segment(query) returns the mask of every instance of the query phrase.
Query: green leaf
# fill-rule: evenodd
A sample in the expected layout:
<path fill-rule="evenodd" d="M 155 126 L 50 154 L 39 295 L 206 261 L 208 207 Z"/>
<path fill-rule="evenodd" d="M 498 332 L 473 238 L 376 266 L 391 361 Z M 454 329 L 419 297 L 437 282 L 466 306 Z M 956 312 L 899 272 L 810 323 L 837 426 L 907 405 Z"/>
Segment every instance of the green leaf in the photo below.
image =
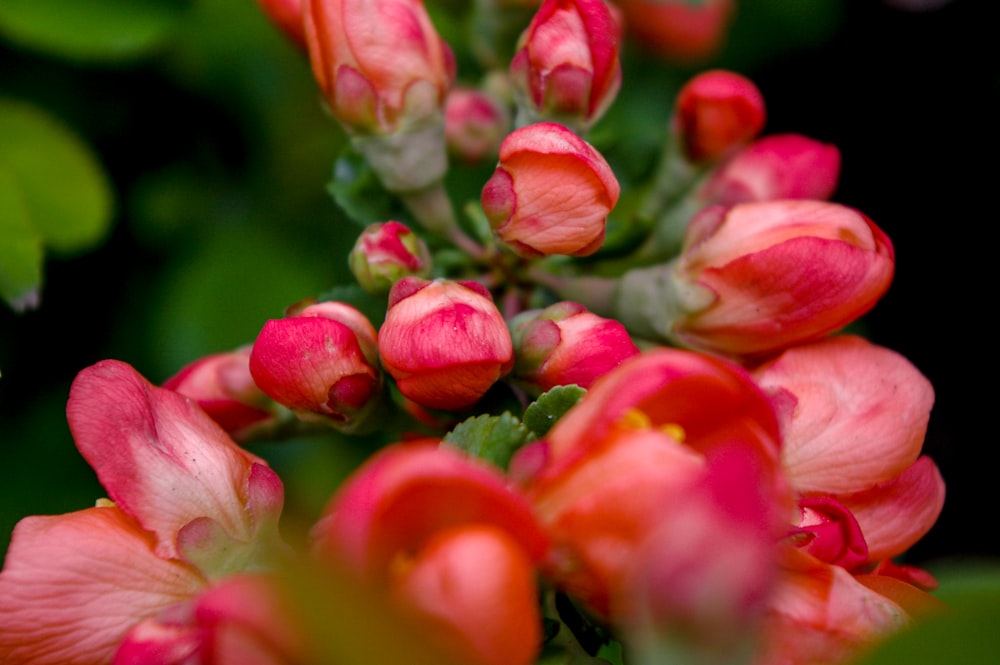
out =
<path fill-rule="evenodd" d="M 940 663 L 951 665 L 994 665 L 1000 661 L 1000 608 L 1000 567 L 997 563 L 983 564 L 970 564 L 966 562 L 942 572 L 935 571 L 941 586 L 935 594 L 947 607 L 946 611 L 915 622 L 911 627 L 883 643 L 857 665 L 936 665 Z"/>
<path fill-rule="evenodd" d="M 543 437 L 560 418 L 582 398 L 587 391 L 576 384 L 557 386 L 543 394 L 527 408 L 524 414 L 524 423 L 537 437 Z"/>
<path fill-rule="evenodd" d="M 32 227 L 42 239 L 46 248 L 66 252 L 81 250 L 94 246 L 105 236 L 111 222 L 113 203 L 109 180 L 92 150 L 66 127 L 42 110 L 26 103 L 10 100 L 0 100 L 0 160 L 10 169 L 22 194 Z"/>
<path fill-rule="evenodd" d="M 41 239 L 32 228 L 27 208 L 12 172 L 0 162 L 0 296 L 16 311 L 37 307 L 39 301 L 42 278 L 43 251 Z"/>
<path fill-rule="evenodd" d="M 25 47 L 74 60 L 104 62 L 137 58 L 160 46 L 169 38 L 188 5 L 187 0 L 4 0 L 0 5 L 0 33 L 13 42 Z"/>
<path fill-rule="evenodd" d="M 403 221 L 408 215 L 395 197 L 385 190 L 378 178 L 363 156 L 348 144 L 335 163 L 333 177 L 327 189 L 337 203 L 353 221 L 363 227 L 373 223 L 392 220 Z"/>
<path fill-rule="evenodd" d="M 469 418 L 458 425 L 444 437 L 445 442 L 454 445 L 468 453 L 485 460 L 502 469 L 506 469 L 514 452 L 532 438 L 532 432 L 508 411 L 498 416 L 482 415 Z"/>

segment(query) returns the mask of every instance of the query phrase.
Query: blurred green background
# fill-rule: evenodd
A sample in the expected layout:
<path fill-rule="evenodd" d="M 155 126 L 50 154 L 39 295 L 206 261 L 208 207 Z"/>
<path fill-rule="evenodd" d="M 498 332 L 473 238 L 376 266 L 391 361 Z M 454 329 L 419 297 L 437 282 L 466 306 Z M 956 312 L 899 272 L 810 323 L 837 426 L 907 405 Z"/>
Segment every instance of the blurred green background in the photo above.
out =
<path fill-rule="evenodd" d="M 0 249 L 35 257 L 44 274 L 39 307 L 22 313 L 0 303 L 0 557 L 15 521 L 28 514 L 62 513 L 91 505 L 103 492 L 73 446 L 63 414 L 69 385 L 78 370 L 107 357 L 127 361 L 156 383 L 199 356 L 251 342 L 266 319 L 280 316 L 287 305 L 349 279 L 345 256 L 357 233 L 324 191 L 344 135 L 322 110 L 307 59 L 266 20 L 254 0 L 4 0 L 0 5 L 0 150 L 38 134 L 36 162 L 54 211 L 71 214 L 78 225 L 68 237 L 15 244 L 2 236 L 15 222 L 0 220 Z M 864 323 L 871 338 L 904 354 L 934 382 L 938 395 L 925 448 L 941 467 L 950 492 L 940 523 L 911 553 L 911 562 L 945 566 L 1000 554 L 983 521 L 998 506 L 992 487 L 993 405 L 997 397 L 996 353 L 989 347 L 996 327 L 986 320 L 996 298 L 984 233 L 997 219 L 984 202 L 996 186 L 1000 135 L 1000 55 L 984 1 L 956 0 L 922 13 L 877 0 L 744 0 L 723 53 L 700 68 L 723 66 L 746 73 L 760 85 L 768 105 L 767 133 L 794 131 L 839 145 L 845 162 L 837 199 L 870 215 L 894 240 L 898 261 L 896 283 Z M 258 448 L 286 477 L 290 504 L 306 522 L 360 453 L 335 436 Z M 652 60 L 638 83 L 625 82 L 624 93 L 660 102 L 693 71 Z M 445 22 L 462 8 L 464 2 L 428 2 Z M 16 209 L 4 196 L 4 172 L 0 169 L 0 212 Z"/>

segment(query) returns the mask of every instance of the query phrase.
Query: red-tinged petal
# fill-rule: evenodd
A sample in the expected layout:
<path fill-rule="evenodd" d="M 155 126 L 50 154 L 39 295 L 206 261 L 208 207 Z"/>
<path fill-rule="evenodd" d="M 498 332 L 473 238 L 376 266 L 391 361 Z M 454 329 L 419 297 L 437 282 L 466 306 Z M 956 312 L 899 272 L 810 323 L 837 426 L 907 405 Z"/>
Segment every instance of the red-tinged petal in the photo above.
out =
<path fill-rule="evenodd" d="M 945 485 L 938 468 L 929 457 L 921 457 L 897 478 L 863 492 L 840 496 L 841 500 L 857 518 L 869 547 L 869 560 L 873 561 L 892 557 L 902 553 L 914 544 L 930 530 L 936 521 L 943 507 L 945 495 Z"/>
<path fill-rule="evenodd" d="M 765 391 L 794 400 L 794 410 L 781 410 L 784 441 L 781 460 L 792 483 L 798 491 L 831 494 L 858 492 L 895 478 L 912 464 L 920 453 L 934 397 L 932 385 L 911 363 L 898 353 L 855 336 L 842 335 L 811 344 L 794 347 L 754 370 L 753 375 Z"/>
<path fill-rule="evenodd" d="M 176 534 L 185 524 L 202 517 L 213 519 L 235 539 L 248 543 L 254 535 L 256 517 L 247 513 L 246 499 L 253 465 L 264 461 L 239 448 L 194 402 L 172 391 L 153 386 L 127 364 L 109 359 L 81 371 L 72 385 L 66 415 L 79 450 L 95 470 L 101 482 L 117 505 L 157 537 L 157 555 L 168 558 L 177 558 Z"/>
<path fill-rule="evenodd" d="M 529 665 L 535 662 L 541 643 L 535 568 L 518 541 L 505 531 L 490 525 L 472 525 L 443 530 L 433 535 L 413 560 L 401 560 L 400 571 L 390 584 L 393 600 L 420 625 L 427 636 L 469 665 Z"/>
<path fill-rule="evenodd" d="M 103 665 L 109 662 L 116 648 L 133 625 L 197 594 L 206 582 L 193 568 L 176 561 L 166 561 L 153 553 L 157 541 L 117 507 L 99 507 L 58 516 L 25 518 L 15 529 L 0 580 L 0 661 L 7 663 L 31 663 L 35 665 Z"/>
<path fill-rule="evenodd" d="M 393 559 L 401 553 L 414 553 L 435 532 L 451 527 L 470 524 L 491 524 L 504 530 L 517 540 L 533 560 L 541 558 L 548 546 L 526 501 L 507 487 L 504 478 L 493 469 L 455 450 L 440 447 L 435 439 L 391 446 L 372 457 L 348 480 L 331 500 L 313 531 L 317 549 L 327 556 L 345 560 L 354 569 L 375 580 L 384 578 Z"/>

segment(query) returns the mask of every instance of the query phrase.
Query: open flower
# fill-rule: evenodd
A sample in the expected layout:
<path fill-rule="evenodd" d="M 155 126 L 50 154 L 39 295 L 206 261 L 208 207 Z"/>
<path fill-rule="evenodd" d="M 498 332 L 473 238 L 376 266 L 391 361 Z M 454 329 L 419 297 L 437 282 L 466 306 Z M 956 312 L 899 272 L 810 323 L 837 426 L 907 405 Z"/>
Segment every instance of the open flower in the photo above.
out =
<path fill-rule="evenodd" d="M 672 533 L 671 520 L 690 520 L 690 514 L 680 508 L 715 470 L 733 461 L 761 494 L 761 509 L 750 516 L 725 505 L 738 496 L 706 493 L 697 513 L 716 522 L 750 520 L 745 529 L 731 524 L 726 533 L 761 533 L 775 543 L 791 512 L 790 496 L 778 464 L 778 425 L 767 398 L 742 369 L 728 362 L 686 351 L 661 348 L 630 359 L 595 382 L 583 399 L 556 423 L 544 441 L 522 448 L 512 461 L 511 472 L 533 504 L 553 547 L 545 570 L 555 583 L 587 604 L 597 615 L 618 623 L 629 623 L 638 617 L 633 575 L 642 561 L 660 560 L 645 570 L 679 570 L 693 560 L 682 539 L 665 537 L 651 541 L 656 533 Z M 733 612 L 738 615 L 736 596 L 759 594 L 774 569 L 775 560 L 757 550 L 743 560 L 754 565 L 731 581 L 748 586 L 726 590 L 727 598 L 715 598 L 721 603 L 734 603 Z M 698 601 L 676 597 L 655 599 L 657 606 L 698 606 Z M 681 587 L 659 586 L 663 593 L 686 593 Z M 714 563 L 701 557 L 706 576 Z M 730 541 L 731 548 L 742 546 L 740 537 Z M 745 542 L 755 548 L 761 543 L 756 537 Z"/>
<path fill-rule="evenodd" d="M 526 126 L 509 134 L 501 144 L 498 167 L 482 190 L 481 201 L 485 213 L 497 236 L 519 255 L 530 258 L 556 254 L 586 256 L 597 251 L 604 240 L 607 217 L 618 201 L 620 186 L 608 163 L 596 149 L 561 124 L 544 122 Z"/>
<path fill-rule="evenodd" d="M 559 122 L 582 134 L 600 118 L 613 101 L 621 85 L 621 66 L 619 60 L 620 26 L 604 0 L 544 0 L 518 43 L 518 49 L 510 64 L 510 75 L 523 117 L 519 125 L 546 120 Z"/>
<path fill-rule="evenodd" d="M 112 500 L 101 500 L 96 507 L 57 516 L 28 516 L 17 525 L 0 579 L 0 657 L 3 661 L 62 664 L 108 663 L 128 633 L 140 623 L 193 600 L 214 582 L 237 572 L 265 569 L 283 547 L 276 529 L 283 501 L 283 484 L 263 461 L 239 448 L 194 402 L 168 389 L 153 386 L 125 363 L 108 360 L 81 371 L 73 384 L 67 406 L 68 421 L 79 451 L 90 464 Z"/>

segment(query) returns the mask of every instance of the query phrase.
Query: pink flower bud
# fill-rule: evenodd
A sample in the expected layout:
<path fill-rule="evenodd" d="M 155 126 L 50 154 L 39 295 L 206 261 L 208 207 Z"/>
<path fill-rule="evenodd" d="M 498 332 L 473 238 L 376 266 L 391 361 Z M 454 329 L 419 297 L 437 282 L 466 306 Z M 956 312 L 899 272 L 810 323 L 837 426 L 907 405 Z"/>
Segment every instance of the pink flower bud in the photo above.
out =
<path fill-rule="evenodd" d="M 350 130 L 362 134 L 389 134 L 439 113 L 455 74 L 455 66 L 450 47 L 439 37 L 421 0 L 374 0 L 366 3 L 347 0 L 303 0 L 305 32 L 314 75 L 334 115 Z"/>
<path fill-rule="evenodd" d="M 496 155 L 502 140 L 510 132 L 511 118 L 507 107 L 499 100 L 487 92 L 473 88 L 460 87 L 450 90 L 445 103 L 445 136 L 449 150 L 466 162 L 476 162 Z"/>
<path fill-rule="evenodd" d="M 755 84 L 742 75 L 727 70 L 711 70 L 697 75 L 685 84 L 678 94 L 673 120 L 673 129 L 687 158 L 693 162 L 706 162 L 718 159 L 735 149 L 749 142 L 759 134 L 765 124 L 765 105 L 763 97 Z"/>
<path fill-rule="evenodd" d="M 236 435 L 251 426 L 272 419 L 274 414 L 266 408 L 269 400 L 254 382 L 249 370 L 249 360 L 251 348 L 249 344 L 235 351 L 209 355 L 188 364 L 164 382 L 163 386 L 195 400 L 201 408 L 229 434 Z"/>
<path fill-rule="evenodd" d="M 318 414 L 339 428 L 351 430 L 364 424 L 365 418 L 377 404 L 382 381 L 378 368 L 376 332 L 362 313 L 349 305 L 333 302 L 325 302 L 306 307 L 293 316 L 267 322 L 254 343 L 250 359 L 250 373 L 263 391 L 301 416 Z"/>
<path fill-rule="evenodd" d="M 617 202 L 621 188 L 610 167 L 599 152 L 564 126 L 553 123 L 539 123 L 515 130 L 501 144 L 499 166 L 483 188 L 481 199 L 483 209 L 498 237 L 520 255 L 529 258 L 556 254 L 584 256 L 597 252 L 603 242 L 607 217 Z"/>
<path fill-rule="evenodd" d="M 700 193 L 700 198 L 706 202 L 727 205 L 747 202 L 783 199 L 829 199 L 835 191 L 840 173 L 841 155 L 837 147 L 797 134 L 778 134 L 763 137 L 737 153 L 716 171 Z"/>
<path fill-rule="evenodd" d="M 631 37 L 644 47 L 666 59 L 682 64 L 692 64 L 704 62 L 718 53 L 726 38 L 735 11 L 735 0 L 703 0 L 697 3 L 686 0 L 618 0 L 625 17 L 626 27 Z"/>
<path fill-rule="evenodd" d="M 540 310 L 533 310 L 521 313 L 510 322 L 514 344 L 516 361 L 514 374 L 535 395 L 559 385 L 575 384 L 588 389 L 596 379 L 639 352 L 622 324 L 616 320 L 603 318 L 589 312 L 581 305 L 571 302 L 561 302 Z"/>
<path fill-rule="evenodd" d="M 403 277 L 412 275 L 426 277 L 431 271 L 431 258 L 429 250 L 423 240 L 402 223 L 394 221 L 369 225 L 359 237 L 349 255 L 348 260 L 352 273 L 362 287 L 369 293 L 378 294 L 387 293 L 394 283 Z"/>
<path fill-rule="evenodd" d="M 518 50 L 510 63 L 510 74 L 524 120 L 521 125 L 546 119 L 556 121 L 583 132 L 597 121 L 613 101 L 621 85 L 621 69 L 619 59 L 620 26 L 603 0 L 545 0 L 518 42 Z"/>
<path fill-rule="evenodd" d="M 402 394 L 422 406 L 445 410 L 459 410 L 469 407 L 479 400 L 496 381 L 510 370 L 513 364 L 512 342 L 505 321 L 485 289 L 476 283 L 442 280 L 428 281 L 415 277 L 406 277 L 395 284 L 390 293 L 386 318 L 378 334 L 378 346 L 383 366 L 392 376 Z"/>
<path fill-rule="evenodd" d="M 673 335 L 684 344 L 732 355 L 762 354 L 823 336 L 838 329 L 867 312 L 887 290 L 894 272 L 894 252 L 889 238 L 864 214 L 839 204 L 808 200 L 784 200 L 706 209 L 691 221 L 673 278 L 680 312 L 673 324 Z"/>
<path fill-rule="evenodd" d="M 292 43 L 304 50 L 308 49 L 303 22 L 303 8 L 304 0 L 259 0 L 259 4 L 272 23 L 276 25 Z"/>

